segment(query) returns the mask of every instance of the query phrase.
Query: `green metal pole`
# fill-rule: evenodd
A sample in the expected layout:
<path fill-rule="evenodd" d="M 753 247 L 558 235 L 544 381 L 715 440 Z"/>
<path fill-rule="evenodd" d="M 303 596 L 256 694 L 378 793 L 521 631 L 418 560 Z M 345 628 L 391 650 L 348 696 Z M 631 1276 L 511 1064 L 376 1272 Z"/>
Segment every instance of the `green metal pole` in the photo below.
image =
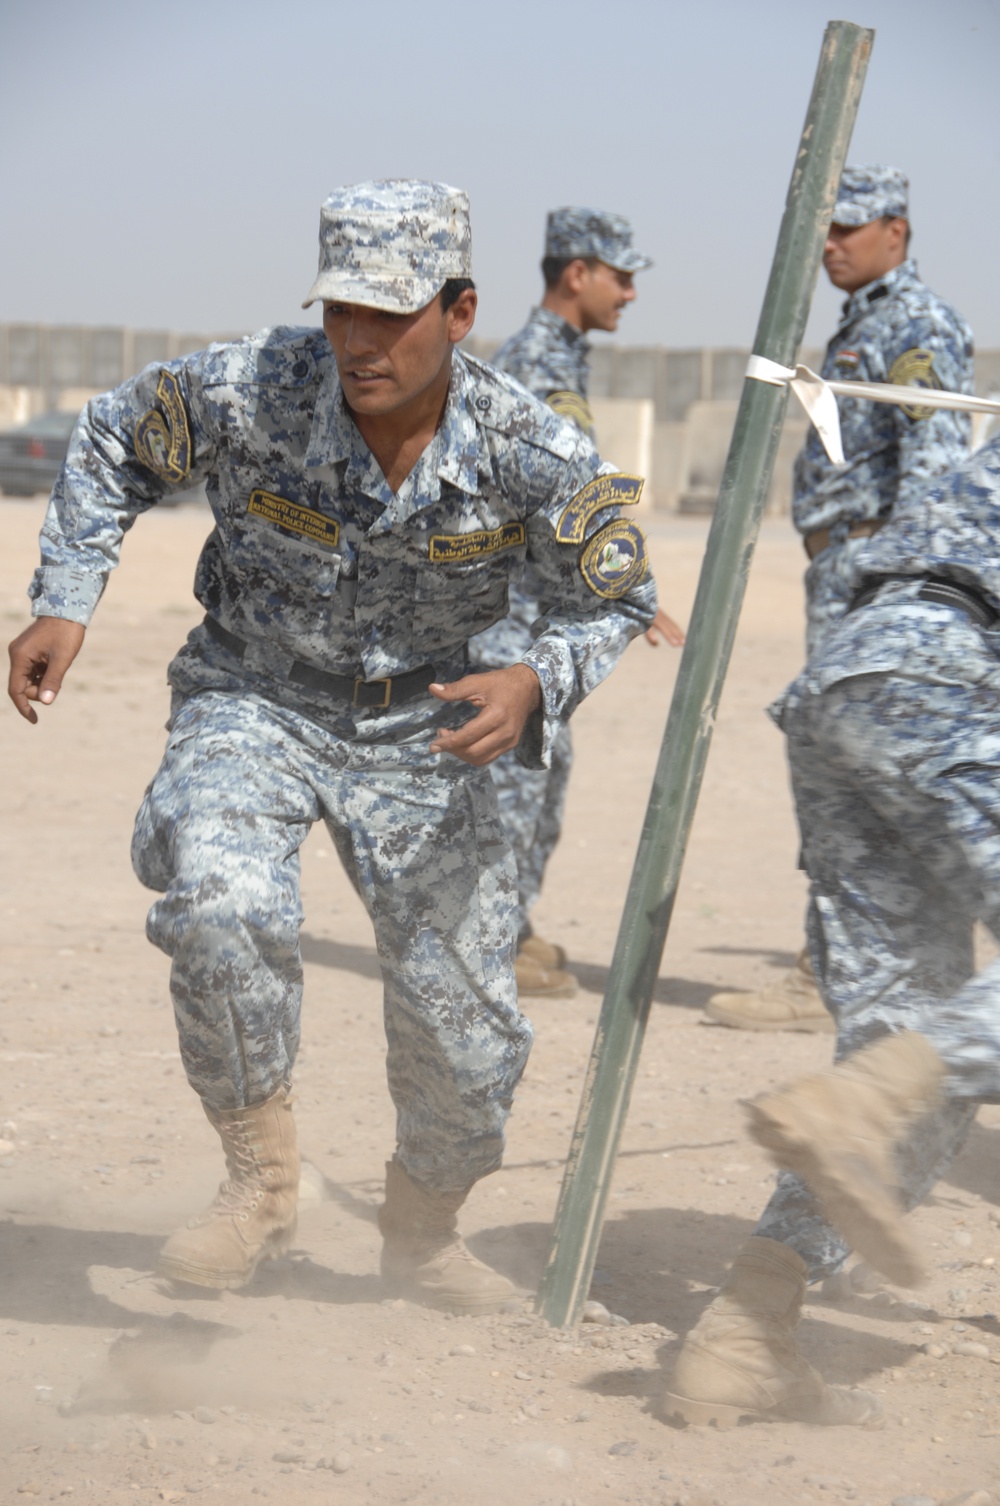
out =
<path fill-rule="evenodd" d="M 577 1322 L 590 1286 L 611 1180 L 717 710 L 784 417 L 788 389 L 746 379 L 738 412 L 690 623 L 593 1046 L 556 1213 L 551 1247 L 539 1294 L 539 1311 L 552 1325 L 567 1326 Z M 793 365 L 805 326 L 875 32 L 844 21 L 827 25 L 753 350 L 785 366 Z"/>

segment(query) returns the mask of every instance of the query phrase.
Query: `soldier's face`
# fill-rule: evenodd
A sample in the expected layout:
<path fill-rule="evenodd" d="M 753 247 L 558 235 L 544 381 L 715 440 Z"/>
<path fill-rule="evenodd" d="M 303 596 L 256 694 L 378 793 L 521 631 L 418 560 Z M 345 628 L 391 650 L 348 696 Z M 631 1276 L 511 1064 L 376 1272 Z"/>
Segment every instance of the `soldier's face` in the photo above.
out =
<path fill-rule="evenodd" d="M 373 416 L 396 414 L 404 425 L 408 414 L 445 397 L 449 383 L 452 348 L 471 329 L 476 306 L 476 294 L 469 289 L 445 312 L 439 297 L 413 314 L 395 314 L 346 303 L 324 302 L 323 327 L 334 354 L 346 401 L 353 412 Z"/>
<path fill-rule="evenodd" d="M 882 276 L 904 260 L 907 222 L 901 218 L 885 219 L 880 218 L 860 227 L 850 227 L 833 223 L 830 228 L 823 253 L 824 265 L 832 285 L 851 294 Z"/>
<path fill-rule="evenodd" d="M 621 312 L 636 296 L 632 274 L 614 269 L 601 261 L 591 267 L 584 265 L 580 286 L 582 329 L 586 331 L 594 329 L 612 331 L 617 329 Z"/>

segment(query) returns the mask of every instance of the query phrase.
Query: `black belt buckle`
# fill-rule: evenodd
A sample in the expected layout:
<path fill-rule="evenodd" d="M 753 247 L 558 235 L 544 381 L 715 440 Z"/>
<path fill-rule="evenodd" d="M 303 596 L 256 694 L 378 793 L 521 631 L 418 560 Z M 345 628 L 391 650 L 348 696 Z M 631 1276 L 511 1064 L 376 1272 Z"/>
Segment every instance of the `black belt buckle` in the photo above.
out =
<path fill-rule="evenodd" d="M 391 701 L 392 679 L 388 678 L 377 680 L 367 681 L 357 677 L 354 681 L 354 690 L 352 704 L 354 708 L 363 709 L 388 709 Z M 376 690 L 380 693 L 381 699 L 371 699 L 364 697 L 362 693 L 368 689 Z"/>

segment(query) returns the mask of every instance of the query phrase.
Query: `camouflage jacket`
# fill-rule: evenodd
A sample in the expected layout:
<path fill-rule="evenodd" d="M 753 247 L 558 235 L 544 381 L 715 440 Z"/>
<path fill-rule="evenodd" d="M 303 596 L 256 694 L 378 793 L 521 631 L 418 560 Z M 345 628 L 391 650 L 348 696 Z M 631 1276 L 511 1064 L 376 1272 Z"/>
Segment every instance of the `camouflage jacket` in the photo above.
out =
<path fill-rule="evenodd" d="M 823 528 L 846 531 L 851 522 L 885 517 L 907 497 L 919 494 L 930 480 L 960 464 L 969 451 L 970 417 L 964 413 L 880 404 L 838 396 L 845 462 L 841 467 L 830 462 L 814 429 L 795 462 L 792 511 L 795 526 L 805 535 Z M 827 349 L 821 373 L 831 379 L 896 383 L 972 393 L 973 389 L 973 347 L 971 331 L 956 311 L 919 281 L 915 262 L 909 259 L 878 280 L 855 292 L 844 304 L 841 322 Z"/>
<path fill-rule="evenodd" d="M 524 327 L 501 346 L 492 359 L 492 364 L 516 379 L 532 393 L 574 423 L 593 439 L 593 423 L 587 400 L 589 342 L 583 332 L 551 310 L 539 305 L 532 310 Z"/>
<path fill-rule="evenodd" d="M 146 370 L 88 405 L 77 426 L 42 529 L 42 562 L 30 589 L 34 613 L 88 622 L 118 556 L 123 533 L 166 493 L 204 481 L 216 523 L 196 565 L 195 594 L 210 616 L 248 645 L 243 671 L 262 674 L 281 698 L 293 661 L 364 679 L 382 679 L 431 662 L 442 679 L 463 671 L 468 637 L 507 615 L 509 590 L 529 558 L 542 588 L 545 616 L 522 656 L 542 684 L 546 747 L 554 726 L 606 673 L 656 610 L 641 532 L 618 515 L 631 490 L 579 431 L 490 367 L 456 352 L 446 408 L 437 434 L 394 495 L 345 407 L 332 352 L 319 330 L 278 328 Z"/>
<path fill-rule="evenodd" d="M 834 624 L 820 651 L 771 710 L 779 724 L 786 704 L 803 693 L 817 693 L 845 678 L 872 673 L 900 673 L 938 686 L 993 685 L 1000 694 L 1000 627 L 980 628 L 963 611 L 917 596 L 929 576 L 971 589 L 1000 615 L 1000 440 L 998 436 L 972 455 L 959 467 L 900 506 L 885 527 L 851 554 L 854 589 L 880 585 L 873 601 Z M 925 759 L 932 764 L 943 746 L 946 724 L 928 727 Z M 995 748 L 987 762 L 997 761 Z"/>

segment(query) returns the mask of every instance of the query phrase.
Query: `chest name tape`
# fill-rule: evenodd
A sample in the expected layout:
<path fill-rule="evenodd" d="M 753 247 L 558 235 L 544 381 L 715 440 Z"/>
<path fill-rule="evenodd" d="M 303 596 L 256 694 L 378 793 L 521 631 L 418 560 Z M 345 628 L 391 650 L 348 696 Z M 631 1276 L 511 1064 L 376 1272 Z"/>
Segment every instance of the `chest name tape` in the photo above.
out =
<path fill-rule="evenodd" d="M 340 528 L 339 522 L 303 505 L 261 489 L 253 489 L 247 505 L 247 512 L 270 523 L 331 548 L 335 548 L 339 542 Z"/>
<path fill-rule="evenodd" d="M 512 521 L 492 530 L 478 530 L 456 535 L 432 535 L 428 544 L 428 558 L 433 563 L 458 563 L 489 555 L 525 543 L 526 533 L 524 524 L 519 521 Z"/>

